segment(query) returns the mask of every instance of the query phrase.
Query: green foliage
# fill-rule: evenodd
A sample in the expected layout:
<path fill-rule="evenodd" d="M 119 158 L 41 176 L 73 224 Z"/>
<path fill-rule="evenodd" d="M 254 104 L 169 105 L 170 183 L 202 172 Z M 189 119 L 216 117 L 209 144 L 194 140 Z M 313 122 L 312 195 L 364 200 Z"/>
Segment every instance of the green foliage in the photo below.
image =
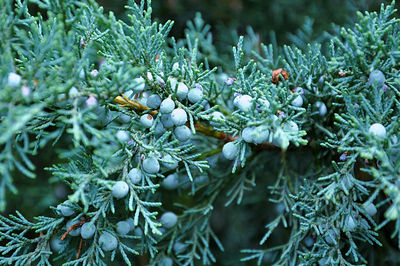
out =
<path fill-rule="evenodd" d="M 24 196 L 18 181 L 37 178 L 39 160 L 45 161 L 45 154 L 55 159 L 44 168 L 52 176 L 49 181 L 69 188 L 58 198 L 66 201 L 58 206 L 52 198 L 43 209 L 44 214 L 31 219 L 21 210 L 15 214 L 0 216 L 0 264 L 5 265 L 93 265 L 134 264 L 167 265 L 170 260 L 179 265 L 257 263 L 285 265 L 334 265 L 397 264 L 400 246 L 399 135 L 400 85 L 399 76 L 400 20 L 395 17 L 395 3 L 382 7 L 379 13 L 358 13 L 358 22 L 352 27 L 332 30 L 331 35 L 315 33 L 311 19 L 294 35 L 289 36 L 293 46 L 259 45 L 258 35 L 249 27 L 247 36 L 237 38 L 230 57 L 215 45 L 211 29 L 199 14 L 189 21 L 183 40 L 169 37 L 173 22 L 158 23 L 153 20 L 151 1 L 128 2 L 126 20 L 119 20 L 113 13 L 105 14 L 95 1 L 0 0 L 4 12 L 0 13 L 0 185 L 0 209 L 5 211 L 9 192 Z M 162 100 L 169 98 L 187 122 L 183 125 L 173 115 L 148 107 L 151 95 L 157 95 Z M 182 141 L 173 129 L 186 125 L 192 134 L 190 140 Z M 187 99 L 186 90 L 202 90 L 202 100 L 192 103 Z M 87 239 L 80 238 L 83 223 L 95 227 L 94 235 Z M 380 70 L 386 78 L 379 87 L 369 76 L 373 70 Z M 172 174 L 176 175 L 177 188 L 163 185 L 163 179 Z M 226 142 L 232 142 L 234 152 L 225 159 L 221 152 Z M 129 234 L 117 229 L 117 222 L 129 222 Z M 377 123 L 386 130 L 377 134 L 371 126 Z M 141 172 L 135 179 L 129 174 L 133 168 Z M 241 257 L 232 255 L 240 242 Z M 119 195 L 115 193 L 115 184 L 121 184 Z M 32 7 L 40 11 L 36 16 L 31 13 Z M 161 218 L 165 212 L 174 212 L 170 216 Z"/>

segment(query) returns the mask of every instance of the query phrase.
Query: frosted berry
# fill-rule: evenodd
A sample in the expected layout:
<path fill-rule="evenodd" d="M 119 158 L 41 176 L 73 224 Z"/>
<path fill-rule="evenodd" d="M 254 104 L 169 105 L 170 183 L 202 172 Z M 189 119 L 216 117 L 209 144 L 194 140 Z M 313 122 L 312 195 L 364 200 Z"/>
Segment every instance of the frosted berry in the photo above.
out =
<path fill-rule="evenodd" d="M 303 104 L 303 100 L 302 96 L 298 95 L 291 103 L 291 105 L 297 107 L 301 107 Z"/>
<path fill-rule="evenodd" d="M 191 135 L 192 135 L 191 131 L 187 126 L 183 125 L 184 126 L 179 126 L 175 128 L 174 132 L 175 136 L 179 141 L 184 142 L 190 139 Z"/>
<path fill-rule="evenodd" d="M 66 224 L 66 230 L 67 230 L 72 226 L 79 223 L 79 221 L 75 220 L 69 220 Z M 80 226 L 79 228 L 73 230 L 69 232 L 69 235 L 72 236 L 76 236 L 80 235 L 81 230 Z"/>
<path fill-rule="evenodd" d="M 384 138 L 386 135 L 386 130 L 384 126 L 382 124 L 378 123 L 375 123 L 371 125 L 369 129 L 369 133 L 374 135 L 375 136 L 379 138 Z"/>
<path fill-rule="evenodd" d="M 143 234 L 143 230 L 140 228 L 138 227 L 134 229 L 134 235 L 138 236 L 142 236 Z"/>
<path fill-rule="evenodd" d="M 123 181 L 118 181 L 113 185 L 112 190 L 112 194 L 115 198 L 120 199 L 124 197 L 128 194 L 129 190 L 129 187 L 127 183 Z"/>
<path fill-rule="evenodd" d="M 176 90 L 176 94 L 179 99 L 182 100 L 186 98 L 188 93 L 188 88 L 184 83 L 180 82 L 179 82 Z"/>
<path fill-rule="evenodd" d="M 325 240 L 328 244 L 333 245 L 335 242 L 336 241 L 332 238 L 336 238 L 336 234 L 335 230 L 331 229 L 329 229 L 327 233 L 326 231 L 325 238 Z"/>
<path fill-rule="evenodd" d="M 137 93 L 142 92 L 145 88 L 145 82 L 144 78 L 140 77 L 136 78 L 133 81 L 135 85 L 134 89 L 135 93 Z"/>
<path fill-rule="evenodd" d="M 270 107 L 270 102 L 268 100 L 264 99 L 258 99 L 258 103 L 262 106 L 259 107 L 262 109 L 269 109 Z"/>
<path fill-rule="evenodd" d="M 364 207 L 365 211 L 371 216 L 374 216 L 377 212 L 377 210 L 374 204 L 372 203 L 368 204 L 368 205 Z"/>
<path fill-rule="evenodd" d="M 184 125 L 188 120 L 187 114 L 184 109 L 178 108 L 174 110 L 173 110 L 171 114 L 171 118 L 173 122 L 176 126 Z"/>
<path fill-rule="evenodd" d="M 128 176 L 133 184 L 138 184 L 142 179 L 142 172 L 141 170 L 137 168 L 134 168 L 129 171 Z"/>
<path fill-rule="evenodd" d="M 251 134 L 252 135 L 253 143 L 257 144 L 261 144 L 264 143 L 268 141 L 269 133 L 268 129 L 267 129 L 263 126 L 259 126 L 255 128 L 254 129 Z"/>
<path fill-rule="evenodd" d="M 68 201 L 67 201 L 63 203 L 58 205 L 57 208 L 62 215 L 68 217 L 66 216 L 70 216 L 74 214 L 75 213 L 74 209 L 73 209 L 70 207 L 63 204 L 67 204 L 70 202 Z"/>
<path fill-rule="evenodd" d="M 222 113 L 218 111 L 215 111 L 211 113 L 211 119 L 210 124 L 214 126 L 217 126 L 221 124 L 225 118 L 225 117 Z"/>
<path fill-rule="evenodd" d="M 353 217 L 350 215 L 349 215 L 346 220 L 345 223 L 345 227 L 346 231 L 354 231 L 356 228 L 356 224 Z"/>
<path fill-rule="evenodd" d="M 325 116 L 327 112 L 327 108 L 325 104 L 325 103 L 318 101 L 315 104 L 316 108 L 318 108 L 319 114 L 321 116 Z"/>
<path fill-rule="evenodd" d="M 252 102 L 253 98 L 251 96 L 247 95 L 240 95 L 236 97 L 238 99 L 234 102 L 236 102 L 236 106 L 242 111 L 245 112 L 249 111 L 252 107 Z"/>
<path fill-rule="evenodd" d="M 231 86 L 235 81 L 235 79 L 233 78 L 229 78 L 231 77 L 227 78 L 225 81 L 225 83 L 227 86 Z"/>
<path fill-rule="evenodd" d="M 180 242 L 175 242 L 173 246 L 173 249 L 176 254 L 178 254 L 184 252 L 187 247 L 187 245 Z"/>
<path fill-rule="evenodd" d="M 173 266 L 173 260 L 171 258 L 167 257 L 162 257 L 164 258 L 161 258 L 157 265 L 158 266 Z"/>
<path fill-rule="evenodd" d="M 371 72 L 369 76 L 368 83 L 373 86 L 379 88 L 383 87 L 384 83 L 386 80 L 386 79 L 383 73 L 379 70 L 375 70 Z"/>
<path fill-rule="evenodd" d="M 94 224 L 88 223 L 84 223 L 81 228 L 81 237 L 84 239 L 88 239 L 92 238 L 96 231 L 96 226 Z"/>
<path fill-rule="evenodd" d="M 310 237 L 306 237 L 304 240 L 304 244 L 308 247 L 309 247 L 313 246 L 314 242 L 314 240 Z"/>
<path fill-rule="evenodd" d="M 19 86 L 20 85 L 22 80 L 21 76 L 15 73 L 9 73 L 8 78 L 8 85 L 14 88 Z"/>
<path fill-rule="evenodd" d="M 249 143 L 253 143 L 254 139 L 253 138 L 253 134 L 252 134 L 254 130 L 254 127 L 247 127 L 243 129 L 242 133 L 242 137 L 245 142 Z"/>
<path fill-rule="evenodd" d="M 236 145 L 232 142 L 227 142 L 223 147 L 222 151 L 223 155 L 226 159 L 231 160 L 235 159 L 238 153 L 238 149 Z"/>
<path fill-rule="evenodd" d="M 59 238 L 61 237 L 53 237 L 50 241 L 50 246 L 53 251 L 58 252 L 64 249 L 67 244 L 67 241 L 64 241 Z"/>
<path fill-rule="evenodd" d="M 75 98 L 79 96 L 79 92 L 76 87 L 71 87 L 71 88 L 68 93 L 69 98 Z"/>
<path fill-rule="evenodd" d="M 154 174 L 158 173 L 160 169 L 160 165 L 157 159 L 153 157 L 149 157 L 151 158 L 146 158 L 143 162 L 143 170 L 148 173 L 150 174 Z"/>
<path fill-rule="evenodd" d="M 166 130 L 163 125 L 161 121 L 158 121 L 154 129 L 154 133 L 156 136 L 160 136 L 164 134 L 166 131 Z"/>
<path fill-rule="evenodd" d="M 171 228 L 175 226 L 177 224 L 178 218 L 176 214 L 172 212 L 166 212 L 161 216 L 161 220 L 160 220 L 162 225 L 166 228 Z"/>
<path fill-rule="evenodd" d="M 177 174 L 175 173 L 168 175 L 162 182 L 161 186 L 168 190 L 172 190 L 177 188 L 179 184 L 179 178 Z"/>
<path fill-rule="evenodd" d="M 98 73 L 98 70 L 97 69 L 93 69 L 90 73 L 93 77 L 97 77 Z"/>
<path fill-rule="evenodd" d="M 188 94 L 188 100 L 193 104 L 198 102 L 202 100 L 203 96 L 203 91 L 201 89 L 197 88 L 194 88 L 190 90 Z"/>
<path fill-rule="evenodd" d="M 162 162 L 163 166 L 170 169 L 176 169 L 178 166 L 178 162 L 172 158 L 172 156 L 168 154 L 169 155 L 164 156 L 163 160 L 167 161 L 169 162 Z"/>
<path fill-rule="evenodd" d="M 161 102 L 161 99 L 159 95 L 155 94 L 154 94 L 150 96 L 149 96 L 147 100 L 147 106 L 151 108 L 156 109 L 160 106 Z"/>
<path fill-rule="evenodd" d="M 150 128 L 153 124 L 154 120 L 152 116 L 149 114 L 145 114 L 141 116 L 140 121 L 143 127 L 148 128 Z"/>
<path fill-rule="evenodd" d="M 135 228 L 134 220 L 133 218 L 129 218 L 125 221 L 129 224 L 129 231 L 133 231 Z"/>
<path fill-rule="evenodd" d="M 111 234 L 107 232 L 104 232 L 99 238 L 99 246 L 105 251 L 111 251 L 117 248 L 118 244 L 117 238 Z"/>
<path fill-rule="evenodd" d="M 175 71 L 179 69 L 180 68 L 179 63 L 180 62 L 175 62 L 172 67 L 172 71 Z"/>
<path fill-rule="evenodd" d="M 86 105 L 89 107 L 97 105 L 97 99 L 92 95 L 90 95 L 88 99 L 86 101 Z"/>
<path fill-rule="evenodd" d="M 128 132 L 127 132 L 123 130 L 118 130 L 116 134 L 117 139 L 122 143 L 124 143 L 130 140 L 130 136 L 129 136 Z"/>
<path fill-rule="evenodd" d="M 163 123 L 164 128 L 170 128 L 174 126 L 174 123 L 170 114 L 162 114 L 161 119 L 162 125 Z"/>
<path fill-rule="evenodd" d="M 286 122 L 283 126 L 283 128 L 285 131 L 294 132 L 298 132 L 299 128 L 296 122 L 292 121 L 290 121 Z"/>
<path fill-rule="evenodd" d="M 119 221 L 116 225 L 116 230 L 118 234 L 123 235 L 127 235 L 129 232 L 131 227 L 130 226 L 128 222 L 126 221 Z"/>
<path fill-rule="evenodd" d="M 173 100 L 170 98 L 166 98 L 168 99 L 164 99 L 161 103 L 160 110 L 161 113 L 168 114 L 172 112 L 175 108 L 175 104 Z"/>

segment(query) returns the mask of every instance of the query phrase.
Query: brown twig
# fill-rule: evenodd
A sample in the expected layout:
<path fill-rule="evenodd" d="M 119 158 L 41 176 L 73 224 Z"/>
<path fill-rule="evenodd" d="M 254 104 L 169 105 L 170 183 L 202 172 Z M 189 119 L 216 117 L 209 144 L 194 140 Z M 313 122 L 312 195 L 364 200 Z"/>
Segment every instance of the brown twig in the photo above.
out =
<path fill-rule="evenodd" d="M 61 240 L 64 240 L 66 237 L 71 231 L 76 229 L 83 225 L 86 221 L 87 220 L 84 220 L 80 221 L 80 222 L 73 225 L 69 227 L 67 231 L 65 232 L 61 238 Z"/>
<path fill-rule="evenodd" d="M 77 259 L 79 259 L 81 253 L 82 247 L 83 239 L 81 236 L 80 241 L 78 251 L 76 258 Z"/>

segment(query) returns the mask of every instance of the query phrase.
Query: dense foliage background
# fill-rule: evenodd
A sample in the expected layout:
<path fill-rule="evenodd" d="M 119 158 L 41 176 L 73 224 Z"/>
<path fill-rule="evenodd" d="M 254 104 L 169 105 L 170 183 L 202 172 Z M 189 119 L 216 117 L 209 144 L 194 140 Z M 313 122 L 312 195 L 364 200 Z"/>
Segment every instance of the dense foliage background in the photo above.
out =
<path fill-rule="evenodd" d="M 210 56 L 210 65 L 223 65 L 228 75 L 233 74 L 235 70 L 232 63 L 232 46 L 236 45 L 241 34 L 246 36 L 244 45 L 250 46 L 255 51 L 260 51 L 260 43 L 273 43 L 275 47 L 285 44 L 294 45 L 304 50 L 308 43 L 321 43 L 327 53 L 329 42 L 333 35 L 339 34 L 339 26 L 351 25 L 357 20 L 356 12 L 365 10 L 374 11 L 379 9 L 381 3 L 389 3 L 389 1 L 364 0 L 360 1 L 320 0 L 311 1 L 305 0 L 221 0 L 217 1 L 207 0 L 172 0 L 158 1 L 154 0 L 153 5 L 153 17 L 163 23 L 170 19 L 176 21 L 170 35 L 177 39 L 184 38 L 187 31 L 187 21 L 194 19 L 199 11 L 205 23 L 210 24 L 216 51 L 204 49 L 204 53 Z M 284 206 L 277 207 L 267 200 L 266 187 L 273 185 L 281 169 L 280 151 L 267 151 L 264 156 L 270 160 L 270 164 L 252 165 L 255 175 L 265 176 L 257 180 L 257 184 L 241 204 L 225 207 L 226 197 L 216 201 L 212 225 L 224 246 L 224 252 L 220 252 L 216 245 L 211 248 L 215 251 L 218 265 L 239 265 L 238 261 L 244 256 L 239 251 L 245 248 L 258 248 L 260 239 L 265 234 L 265 224 L 271 221 L 271 213 L 279 214 Z M 47 214 L 49 205 L 55 206 L 64 200 L 70 192 L 67 186 L 52 176 L 49 171 L 43 171 L 44 168 L 67 161 L 67 158 L 57 158 L 45 149 L 66 150 L 69 139 L 63 139 L 53 148 L 50 143 L 40 149 L 38 156 L 30 157 L 35 167 L 36 179 L 21 178 L 16 170 L 14 184 L 18 191 L 17 195 L 7 191 L 7 205 L 3 215 L 20 211 L 27 219 Z M 307 174 L 308 167 L 318 148 L 306 149 L 288 153 L 287 160 L 294 172 Z M 106 11 L 112 11 L 123 20 L 127 19 L 124 7 L 126 1 L 116 1 L 98 0 Z M 288 229 L 282 228 L 271 236 L 270 241 L 276 244 L 284 243 L 292 232 Z M 179 197 L 172 192 L 164 198 L 164 203 L 171 206 L 179 200 L 186 205 L 191 198 Z M 375 245 L 377 256 L 387 256 L 387 246 L 380 247 Z M 329 153 L 320 152 L 318 156 L 328 161 L 333 159 Z M 397 241 L 387 238 L 387 245 L 396 250 Z M 381 258 L 370 258 L 372 266 L 374 261 L 385 261 Z M 36 5 L 32 5 L 32 10 L 42 11 Z M 397 251 L 393 251 L 393 257 L 400 256 Z M 266 264 L 273 258 L 266 258 Z"/>

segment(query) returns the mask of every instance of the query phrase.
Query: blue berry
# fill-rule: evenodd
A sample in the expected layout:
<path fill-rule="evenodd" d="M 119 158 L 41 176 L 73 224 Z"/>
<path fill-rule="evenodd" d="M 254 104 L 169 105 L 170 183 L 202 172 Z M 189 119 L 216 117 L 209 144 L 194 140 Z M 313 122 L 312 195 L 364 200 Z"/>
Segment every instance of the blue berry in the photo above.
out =
<path fill-rule="evenodd" d="M 140 121 L 143 126 L 143 127 L 148 128 L 150 128 L 153 124 L 154 119 L 153 118 L 150 114 L 145 114 L 141 116 Z"/>
<path fill-rule="evenodd" d="M 176 254 L 180 254 L 180 253 L 184 252 L 187 247 L 187 245 L 180 242 L 175 242 L 173 246 L 173 249 Z"/>
<path fill-rule="evenodd" d="M 296 122 L 293 121 L 289 121 L 287 122 L 283 125 L 283 129 L 286 131 L 291 132 L 298 132 L 299 128 Z"/>
<path fill-rule="evenodd" d="M 175 108 L 175 102 L 170 98 L 165 98 L 161 103 L 160 108 L 160 112 L 166 114 L 168 114 L 172 112 Z"/>
<path fill-rule="evenodd" d="M 129 232 L 131 227 L 130 226 L 128 222 L 126 221 L 119 221 L 116 225 L 116 230 L 118 234 L 123 235 L 127 235 Z"/>
<path fill-rule="evenodd" d="M 171 258 L 167 257 L 162 257 L 164 258 L 161 258 L 157 265 L 158 266 L 173 266 L 173 260 Z"/>
<path fill-rule="evenodd" d="M 320 117 L 321 116 L 325 116 L 327 112 L 327 108 L 325 104 L 325 103 L 318 101 L 315 104 L 315 105 L 318 109 Z"/>
<path fill-rule="evenodd" d="M 129 218 L 125 221 L 129 224 L 129 231 L 133 231 L 135 228 L 134 220 L 133 218 Z"/>
<path fill-rule="evenodd" d="M 8 85 L 11 87 L 15 88 L 19 86 L 21 82 L 22 79 L 21 76 L 15 73 L 9 73 L 8 78 Z"/>
<path fill-rule="evenodd" d="M 170 128 L 174 126 L 174 123 L 170 114 L 162 114 L 161 119 L 162 125 L 163 123 L 164 128 Z"/>
<path fill-rule="evenodd" d="M 129 190 L 129 187 L 127 183 L 123 181 L 118 181 L 113 185 L 112 190 L 112 194 L 115 198 L 120 199 L 124 197 L 128 194 Z"/>
<path fill-rule="evenodd" d="M 251 96 L 247 95 L 240 95 L 235 98 L 238 98 L 236 106 L 242 111 L 245 112 L 249 111 L 252 108 L 253 104 L 252 105 L 253 98 Z"/>
<path fill-rule="evenodd" d="M 130 137 L 128 133 L 129 132 L 127 132 L 123 130 L 118 130 L 116 134 L 116 136 L 119 141 L 119 142 L 124 143 L 128 141 L 129 141 Z"/>
<path fill-rule="evenodd" d="M 138 227 L 134 229 L 134 235 L 138 236 L 142 236 L 143 234 L 143 230 L 140 228 Z"/>
<path fill-rule="evenodd" d="M 192 135 L 191 131 L 187 126 L 183 125 L 184 126 L 179 126 L 175 128 L 174 132 L 175 136 L 179 141 L 184 142 L 190 139 L 191 135 Z"/>
<path fill-rule="evenodd" d="M 290 143 L 289 144 L 289 139 L 285 132 L 281 129 L 279 129 L 274 133 L 273 138 L 273 143 L 277 146 L 283 149 L 284 150 L 286 150 Z"/>
<path fill-rule="evenodd" d="M 66 224 L 66 230 L 67 230 L 72 226 L 79 223 L 79 221 L 75 220 L 69 220 Z M 80 235 L 81 230 L 80 226 L 79 228 L 73 230 L 69 232 L 69 235 L 72 236 L 76 236 Z"/>
<path fill-rule="evenodd" d="M 161 99 L 159 95 L 155 94 L 154 94 L 150 96 L 149 96 L 147 100 L 147 106 L 151 108 L 156 109 L 160 106 L 161 102 Z"/>
<path fill-rule="evenodd" d="M 310 237 L 306 237 L 304 240 L 304 244 L 308 247 L 310 248 L 310 247 L 314 245 L 314 240 Z"/>
<path fill-rule="evenodd" d="M 227 142 L 223 147 L 222 152 L 225 158 L 229 160 L 231 160 L 235 159 L 238 153 L 238 149 L 236 145 L 232 142 Z"/>
<path fill-rule="evenodd" d="M 242 137 L 245 142 L 249 143 L 253 143 L 254 140 L 253 135 L 254 127 L 247 127 L 243 129 L 242 133 Z"/>
<path fill-rule="evenodd" d="M 356 224 L 353 217 L 350 215 L 349 215 L 346 220 L 345 223 L 345 227 L 346 231 L 354 231 L 356 228 Z"/>
<path fill-rule="evenodd" d="M 175 226 L 177 224 L 178 218 L 176 214 L 172 212 L 166 212 L 161 216 L 161 220 L 160 220 L 162 225 L 166 228 L 171 228 Z"/>
<path fill-rule="evenodd" d="M 163 180 L 161 185 L 166 189 L 168 190 L 172 190 L 177 188 L 179 184 L 179 178 L 177 174 L 175 173 L 169 175 Z"/>
<path fill-rule="evenodd" d="M 75 213 L 74 209 L 70 208 L 72 207 L 66 206 L 71 203 L 68 201 L 67 201 L 63 203 L 58 205 L 57 207 L 57 211 L 58 209 L 60 213 L 64 216 L 70 216 L 74 214 Z"/>
<path fill-rule="evenodd" d="M 385 75 L 379 70 L 375 70 L 371 72 L 369 76 L 368 83 L 373 86 L 377 88 L 382 88 L 386 80 Z"/>
<path fill-rule="evenodd" d="M 162 162 L 163 166 L 170 169 L 176 169 L 178 166 L 178 162 L 171 157 L 173 156 L 170 156 L 169 154 L 165 156 L 164 157 L 163 159 L 167 162 Z"/>
<path fill-rule="evenodd" d="M 138 184 L 142 179 L 142 172 L 141 170 L 137 168 L 134 168 L 129 171 L 128 176 L 133 184 Z"/>
<path fill-rule="evenodd" d="M 379 123 L 374 123 L 376 124 L 372 124 L 369 129 L 369 133 L 377 137 L 378 138 L 384 138 L 386 135 L 386 131 L 385 127 L 381 124 Z"/>
<path fill-rule="evenodd" d="M 303 99 L 301 95 L 298 95 L 291 103 L 291 105 L 297 107 L 301 107 L 303 104 Z"/>
<path fill-rule="evenodd" d="M 368 204 L 368 205 L 364 207 L 365 211 L 371 216 L 374 216 L 377 212 L 377 210 L 374 204 L 372 203 Z"/>
<path fill-rule="evenodd" d="M 99 246 L 105 251 L 111 251 L 117 248 L 118 244 L 117 238 L 111 234 L 107 232 L 103 232 L 99 238 Z"/>
<path fill-rule="evenodd" d="M 211 119 L 210 124 L 214 126 L 217 126 L 224 122 L 225 117 L 222 113 L 218 111 L 213 111 L 211 115 Z"/>
<path fill-rule="evenodd" d="M 261 144 L 266 142 L 268 141 L 269 133 L 268 129 L 263 126 L 259 126 L 255 128 L 251 134 L 252 135 L 253 143 L 257 144 Z"/>
<path fill-rule="evenodd" d="M 161 121 L 158 121 L 154 129 L 154 133 L 156 136 L 160 136 L 164 134 L 166 131 L 166 130 L 163 125 Z"/>
<path fill-rule="evenodd" d="M 68 93 L 69 98 L 75 98 L 79 96 L 79 92 L 76 87 L 71 87 L 71 88 Z"/>
<path fill-rule="evenodd" d="M 184 109 L 178 108 L 174 110 L 173 110 L 171 114 L 171 118 L 173 122 L 176 126 L 184 125 L 188 120 L 187 114 Z"/>
<path fill-rule="evenodd" d="M 235 79 L 233 78 L 229 78 L 231 77 L 227 78 L 225 81 L 225 83 L 227 86 L 231 86 L 235 81 Z"/>
<path fill-rule="evenodd" d="M 146 158 L 143 162 L 143 170 L 148 173 L 150 174 L 154 174 L 158 173 L 160 169 L 160 165 L 158 161 L 155 157 L 149 157 L 151 158 Z"/>
<path fill-rule="evenodd" d="M 169 77 L 168 80 L 172 89 L 172 91 L 175 91 L 176 87 L 178 83 L 177 79 L 172 77 Z"/>
<path fill-rule="evenodd" d="M 185 99 L 187 96 L 188 92 L 188 88 L 184 83 L 180 82 L 179 81 L 178 86 L 176 92 L 177 97 L 181 100 Z"/>
<path fill-rule="evenodd" d="M 120 121 L 123 123 L 129 123 L 131 121 L 131 117 L 128 115 L 121 113 L 119 117 Z"/>
<path fill-rule="evenodd" d="M 194 88 L 190 90 L 188 94 L 188 100 L 192 103 L 196 103 L 202 100 L 203 96 L 203 91 L 201 89 L 197 88 Z"/>
<path fill-rule="evenodd" d="M 335 230 L 331 229 L 329 229 L 325 236 L 325 240 L 328 244 L 333 245 L 335 242 L 334 238 L 335 240 L 336 238 L 336 234 Z"/>
<path fill-rule="evenodd" d="M 64 241 L 59 238 L 61 237 L 53 237 L 50 242 L 50 246 L 53 251 L 58 252 L 62 250 L 66 247 L 67 243 L 67 241 Z"/>
<path fill-rule="evenodd" d="M 96 231 L 96 226 L 94 224 L 88 223 L 84 223 L 81 228 L 81 237 L 84 239 L 89 239 L 93 237 L 93 236 Z"/>
<path fill-rule="evenodd" d="M 139 78 L 135 78 L 133 81 L 135 85 L 134 89 L 135 93 L 137 93 L 142 92 L 145 88 L 145 82 L 144 78 L 140 77 Z"/>

